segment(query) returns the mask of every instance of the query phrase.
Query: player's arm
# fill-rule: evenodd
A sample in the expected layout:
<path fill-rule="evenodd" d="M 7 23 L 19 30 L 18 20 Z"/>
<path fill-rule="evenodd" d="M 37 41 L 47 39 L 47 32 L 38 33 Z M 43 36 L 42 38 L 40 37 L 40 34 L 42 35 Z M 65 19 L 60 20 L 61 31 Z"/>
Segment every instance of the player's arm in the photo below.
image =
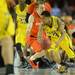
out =
<path fill-rule="evenodd" d="M 59 39 L 56 43 L 58 46 L 63 39 L 64 39 L 66 31 L 65 32 L 64 26 L 65 28 L 65 23 L 63 21 L 62 22 L 60 18 L 57 18 L 58 24 L 59 29 L 58 27 L 58 29 L 61 33 L 61 37 Z"/>
<path fill-rule="evenodd" d="M 43 26 L 43 22 L 39 23 L 39 29 L 38 33 L 37 38 L 39 42 L 42 42 L 42 38 Z"/>
<path fill-rule="evenodd" d="M 29 36 L 31 32 L 32 26 L 33 26 L 34 18 L 31 14 L 28 20 L 28 24 L 26 32 L 26 35 Z"/>

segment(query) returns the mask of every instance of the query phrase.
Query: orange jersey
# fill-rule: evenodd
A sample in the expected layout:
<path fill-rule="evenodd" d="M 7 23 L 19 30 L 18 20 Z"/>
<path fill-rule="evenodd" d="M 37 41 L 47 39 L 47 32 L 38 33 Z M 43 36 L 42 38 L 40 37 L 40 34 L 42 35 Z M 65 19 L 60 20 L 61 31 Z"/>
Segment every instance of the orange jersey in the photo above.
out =
<path fill-rule="evenodd" d="M 39 29 L 40 17 L 35 10 L 32 15 L 33 15 L 34 19 L 33 25 L 31 30 L 31 34 L 27 39 L 27 44 L 28 44 L 34 49 L 32 49 L 34 53 L 39 52 L 44 48 L 42 44 L 38 42 L 37 37 Z M 49 40 L 48 37 L 47 37 L 45 32 L 43 30 L 42 35 L 42 39 L 45 40 Z M 47 41 L 48 45 L 49 43 L 49 41 Z M 49 46 L 50 46 L 51 45 L 49 45 Z"/>
<path fill-rule="evenodd" d="M 35 37 L 37 37 L 39 29 L 39 25 L 41 17 L 40 19 L 40 17 L 35 10 L 32 15 L 33 15 L 34 19 L 33 26 L 32 25 L 31 35 Z M 43 30 L 42 37 L 45 38 L 46 34 Z"/>
<path fill-rule="evenodd" d="M 32 25 L 31 35 L 32 35 L 36 37 L 37 37 L 38 30 L 40 21 L 40 17 L 37 13 L 36 11 L 32 14 L 34 18 L 33 27 Z"/>

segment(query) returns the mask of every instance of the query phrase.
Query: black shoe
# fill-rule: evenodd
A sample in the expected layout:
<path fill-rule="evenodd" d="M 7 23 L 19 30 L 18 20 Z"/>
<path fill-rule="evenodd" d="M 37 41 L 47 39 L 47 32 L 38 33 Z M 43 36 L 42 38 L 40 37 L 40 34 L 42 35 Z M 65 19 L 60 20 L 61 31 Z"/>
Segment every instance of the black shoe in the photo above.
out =
<path fill-rule="evenodd" d="M 28 64 L 27 62 L 22 62 L 20 66 L 18 67 L 21 68 L 25 68 L 29 65 Z"/>
<path fill-rule="evenodd" d="M 22 68 L 31 68 L 31 66 L 26 59 L 25 59 L 19 67 Z"/>
<path fill-rule="evenodd" d="M 14 75 L 14 66 L 10 64 L 9 64 L 7 65 L 6 66 L 6 74 L 4 75 Z"/>
<path fill-rule="evenodd" d="M 72 59 L 71 57 L 70 61 L 71 63 L 75 63 L 75 58 Z"/>
<path fill-rule="evenodd" d="M 29 63 L 27 67 L 24 68 L 27 69 L 32 69 L 32 67 Z"/>

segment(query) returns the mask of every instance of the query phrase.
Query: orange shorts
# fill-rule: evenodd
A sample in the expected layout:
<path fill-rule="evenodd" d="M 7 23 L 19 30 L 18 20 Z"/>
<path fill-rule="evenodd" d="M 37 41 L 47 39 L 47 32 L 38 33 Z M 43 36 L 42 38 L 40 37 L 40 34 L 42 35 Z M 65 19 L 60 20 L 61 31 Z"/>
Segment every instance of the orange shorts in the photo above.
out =
<path fill-rule="evenodd" d="M 42 50 L 42 46 L 37 40 L 37 38 L 32 37 L 28 37 L 27 39 L 27 43 L 32 49 L 32 50 L 34 53 L 39 52 Z"/>
<path fill-rule="evenodd" d="M 41 52 L 42 48 L 43 50 L 43 45 L 42 44 L 38 42 L 37 38 L 33 37 L 28 37 L 27 40 L 27 44 L 31 46 L 29 47 L 32 47 L 32 50 L 35 54 L 37 52 Z M 48 38 L 44 38 L 45 42 L 46 42 L 45 44 L 46 46 L 46 43 L 47 43 L 48 48 L 50 46 L 50 42 Z M 42 43 L 44 44 L 44 42 Z M 47 39 L 47 42 L 46 41 Z"/>

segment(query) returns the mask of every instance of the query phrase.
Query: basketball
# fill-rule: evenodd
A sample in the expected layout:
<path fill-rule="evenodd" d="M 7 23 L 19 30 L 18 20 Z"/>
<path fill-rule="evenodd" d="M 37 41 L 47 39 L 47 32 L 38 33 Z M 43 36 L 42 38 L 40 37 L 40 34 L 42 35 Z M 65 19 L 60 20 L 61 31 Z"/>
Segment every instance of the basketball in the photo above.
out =
<path fill-rule="evenodd" d="M 49 48 L 50 48 L 51 43 L 49 39 L 45 39 L 44 41 L 43 39 L 42 46 L 44 50 L 45 48 L 45 50 Z"/>

